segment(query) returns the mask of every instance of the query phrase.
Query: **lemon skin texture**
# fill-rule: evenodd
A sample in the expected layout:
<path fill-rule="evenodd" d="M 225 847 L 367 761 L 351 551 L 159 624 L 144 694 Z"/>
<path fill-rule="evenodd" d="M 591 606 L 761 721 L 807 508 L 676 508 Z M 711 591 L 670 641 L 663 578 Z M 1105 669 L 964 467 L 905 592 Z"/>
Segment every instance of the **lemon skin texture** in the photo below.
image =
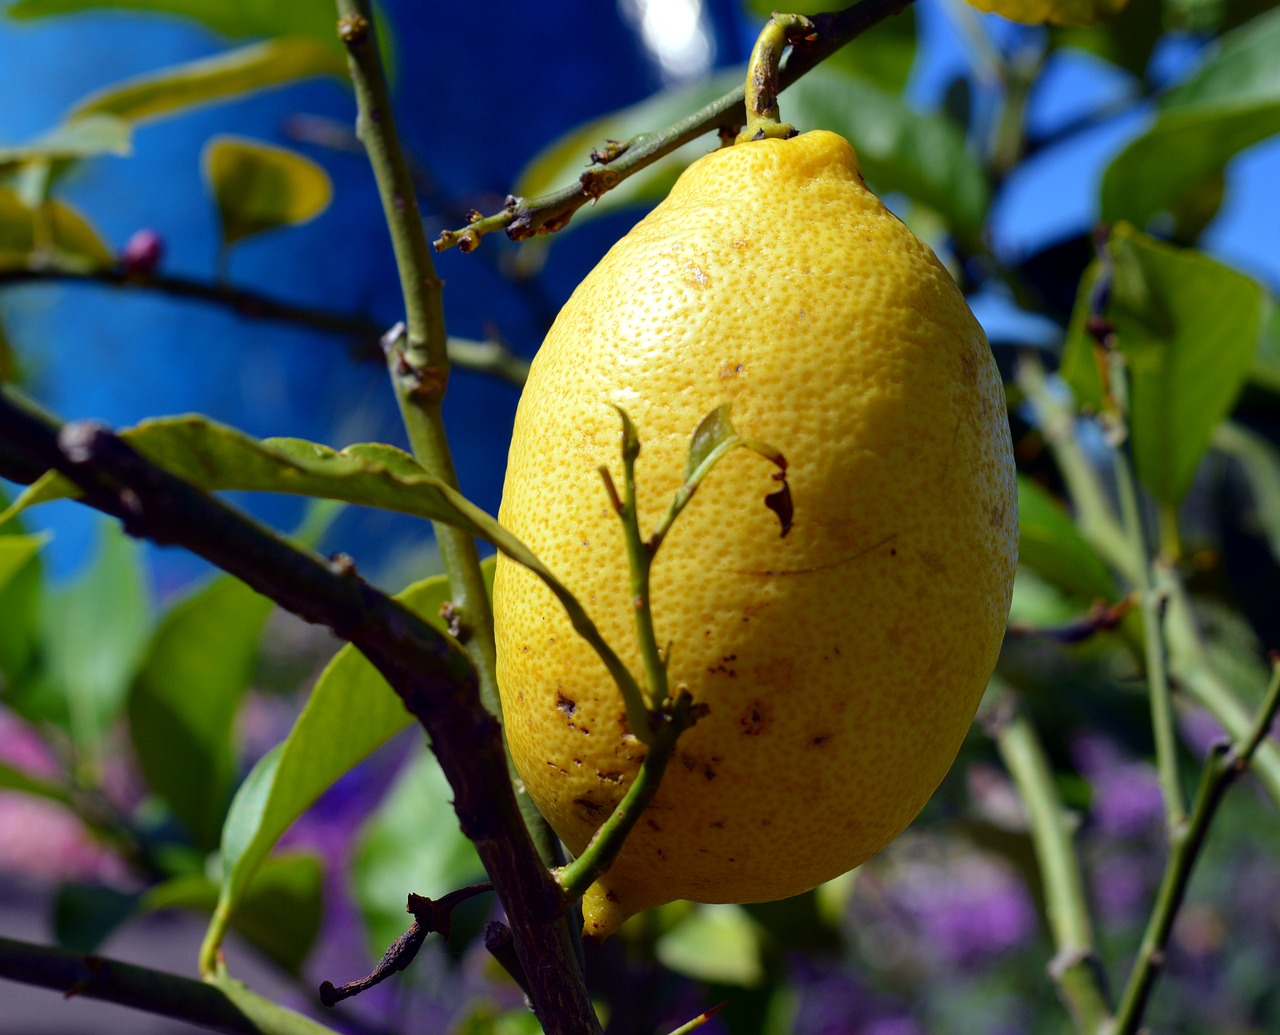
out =
<path fill-rule="evenodd" d="M 788 140 L 762 140 L 718 150 L 693 163 L 661 204 L 615 245 L 572 294 L 537 354 L 517 412 L 500 517 L 574 592 L 633 671 L 641 672 L 622 526 L 600 482 L 600 464 L 622 485 L 619 406 L 633 418 L 642 444 L 636 473 L 641 529 L 647 536 L 681 484 L 690 436 L 704 414 L 728 402 L 737 431 L 785 454 L 795 514 L 788 535 L 762 500 L 777 488 L 772 464 L 746 449 L 735 450 L 714 469 L 668 535 L 653 567 L 650 602 L 673 688 L 684 685 L 709 712 L 682 736 L 656 796 L 609 870 L 584 897 L 585 935 L 599 940 L 634 912 L 669 901 L 750 902 L 795 895 L 852 868 L 885 846 L 921 809 L 953 761 L 995 663 L 1007 617 L 1017 549 L 1016 489 L 1005 398 L 987 341 L 954 282 L 932 253 L 865 188 L 852 148 L 836 134 L 817 130 Z M 526 569 L 500 558 L 494 588 L 499 681 L 510 748 L 527 791 L 571 851 L 579 853 L 628 787 L 645 752 L 628 730 L 619 690 L 548 591 Z"/>

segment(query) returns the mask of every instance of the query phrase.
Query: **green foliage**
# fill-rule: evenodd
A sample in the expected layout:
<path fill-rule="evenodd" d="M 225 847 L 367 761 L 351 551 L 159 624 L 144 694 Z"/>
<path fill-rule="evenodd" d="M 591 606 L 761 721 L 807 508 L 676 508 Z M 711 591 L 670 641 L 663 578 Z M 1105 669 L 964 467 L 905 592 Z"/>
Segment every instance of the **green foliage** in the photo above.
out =
<path fill-rule="evenodd" d="M 1187 492 L 1215 428 L 1228 413 L 1243 386 L 1258 347 L 1263 315 L 1263 293 L 1258 283 L 1203 254 L 1166 246 L 1122 224 L 1114 230 L 1107 247 L 1114 270 L 1105 315 L 1114 325 L 1117 342 L 1128 368 L 1130 425 L 1137 476 L 1158 501 L 1178 504 Z M 1085 329 L 1092 289 L 1101 267 L 1096 265 L 1086 278 L 1063 354 L 1062 373 L 1080 403 L 1102 413 L 1109 406 L 1093 344 Z"/>
<path fill-rule="evenodd" d="M 1076 527 L 1068 511 L 1041 487 L 1027 477 L 1020 475 L 1018 481 L 1019 530 L 1019 563 L 1086 604 L 1097 600 L 1112 601 L 1116 594 L 1116 580 L 1101 558 Z"/>
<path fill-rule="evenodd" d="M 376 812 L 362 828 L 353 856 L 351 873 L 355 896 L 364 920 L 371 950 L 377 954 L 405 931 L 406 923 L 406 889 L 434 898 L 484 879 L 484 871 L 472 843 L 462 834 L 449 803 L 450 788 L 433 756 L 423 749 L 405 769 Z M 454 928 L 450 938 L 450 951 L 457 954 L 468 941 L 468 932 Z M 405 838 L 405 830 L 431 831 L 431 837 Z"/>
<path fill-rule="evenodd" d="M 83 215 L 67 203 L 53 200 L 33 205 L 26 202 L 16 190 L 0 185 L 0 271 L 55 263 L 72 269 L 89 270 L 108 267 L 115 261 L 111 251 Z"/>
<path fill-rule="evenodd" d="M 129 694 L 128 715 L 131 740 L 145 778 L 202 849 L 211 850 L 218 845 L 223 820 L 237 777 L 237 761 L 233 749 L 233 729 L 240 702 L 251 681 L 264 623 L 275 605 L 237 580 L 226 575 L 212 581 L 169 610 L 159 624 Z"/>
<path fill-rule="evenodd" d="M 328 176 L 318 164 L 292 151 L 238 138 L 217 137 L 206 146 L 203 159 L 205 179 L 218 207 L 224 244 L 228 245 L 277 227 L 305 223 L 316 217 L 328 206 L 333 191 Z"/>
<path fill-rule="evenodd" d="M 317 681 L 288 738 L 260 760 L 243 783 L 232 804 L 222 835 L 223 876 L 219 905 L 209 939 L 219 941 L 228 919 L 240 909 L 245 889 L 270 850 L 295 820 L 344 774 L 410 724 L 411 717 L 371 664 L 349 645 L 338 652 Z M 410 587 L 399 598 L 428 621 L 444 629 L 438 610 L 448 595 L 448 580 L 438 575 Z"/>

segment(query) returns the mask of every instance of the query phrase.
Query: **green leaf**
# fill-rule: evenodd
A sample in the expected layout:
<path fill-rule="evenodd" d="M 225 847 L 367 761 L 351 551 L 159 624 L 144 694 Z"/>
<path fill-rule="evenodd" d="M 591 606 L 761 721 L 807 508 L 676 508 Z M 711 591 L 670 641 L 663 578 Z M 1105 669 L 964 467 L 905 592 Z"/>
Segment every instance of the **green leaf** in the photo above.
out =
<path fill-rule="evenodd" d="M 579 125 L 538 153 L 518 176 L 512 193 L 532 199 L 573 183 L 590 167 L 590 153 L 610 140 L 624 141 L 678 121 L 742 83 L 745 73 L 739 70 L 719 74 L 697 84 L 672 87 L 634 105 Z M 629 206 L 655 202 L 666 195 L 682 169 L 698 156 L 715 149 L 715 139 L 707 134 L 634 175 L 590 205 L 578 210 L 569 226 L 578 226 L 590 219 Z"/>
<path fill-rule="evenodd" d="M 119 926 L 136 913 L 138 896 L 98 884 L 67 883 L 59 887 L 53 903 L 52 915 L 54 936 L 58 944 L 75 952 L 94 953 Z"/>
<path fill-rule="evenodd" d="M 668 968 L 698 980 L 755 988 L 761 985 L 765 976 L 760 931 L 745 910 L 735 905 L 700 905 L 674 927 L 659 938 L 655 948 L 658 959 Z"/>
<path fill-rule="evenodd" d="M 239 907 L 248 882 L 274 844 L 301 814 L 343 775 L 413 721 L 401 702 L 364 656 L 349 645 L 341 649 L 319 677 L 307 703 L 286 740 L 261 759 L 235 796 L 223 830 L 222 851 L 223 877 L 219 910 L 210 934 L 214 941 L 219 940 L 221 926 Z M 434 576 L 407 589 L 398 599 L 440 629 L 446 628 L 438 611 L 449 595 L 447 576 Z"/>
<path fill-rule="evenodd" d="M 114 256 L 93 227 L 76 209 L 62 201 L 52 200 L 33 208 L 24 203 L 16 191 L 0 185 L 0 270 L 22 269 L 52 261 L 69 268 L 89 270 L 113 266 Z"/>
<path fill-rule="evenodd" d="M 7 167 L 34 161 L 49 161 L 90 157 L 106 154 L 124 156 L 131 153 L 132 127 L 129 122 L 111 115 L 100 114 L 61 124 L 26 144 L 0 148 L 0 173 Z"/>
<path fill-rule="evenodd" d="M 1115 328 L 1117 343 L 1126 360 L 1129 384 L 1129 427 L 1137 476 L 1158 501 L 1176 505 L 1187 491 L 1216 425 L 1229 413 L 1251 367 L 1260 340 L 1265 296 L 1257 282 L 1195 250 L 1171 248 L 1122 223 L 1113 230 L 1108 247 L 1115 268 L 1106 313 Z M 1085 330 L 1090 295 L 1100 271 L 1096 262 L 1082 281 L 1060 371 L 1082 405 L 1102 410 L 1104 401 L 1092 340 Z"/>
<path fill-rule="evenodd" d="M 203 159 L 206 183 L 215 199 L 221 220 L 223 241 L 228 245 L 279 226 L 302 224 L 314 218 L 327 207 L 333 193 L 328 174 L 315 162 L 295 152 L 236 137 L 222 136 L 209 141 Z"/>
<path fill-rule="evenodd" d="M 0 760 L 0 790 L 21 793 L 47 799 L 69 807 L 73 804 L 70 792 L 65 786 L 43 778 L 33 776 Z"/>
<path fill-rule="evenodd" d="M 1280 562 L 1280 453 L 1267 439 L 1244 426 L 1227 420 L 1215 429 L 1213 440 L 1214 448 L 1228 455 L 1238 463 L 1248 485 L 1252 498 L 1251 517 L 1266 537 L 1274 558 Z"/>
<path fill-rule="evenodd" d="M 940 114 L 919 112 L 900 99 L 854 76 L 822 66 L 809 73 L 784 94 L 786 119 L 801 129 L 824 127 L 844 135 L 856 150 L 864 176 L 879 193 L 900 192 L 944 215 L 953 233 L 964 242 L 976 242 L 990 201 L 990 187 L 982 164 L 959 127 Z"/>
<path fill-rule="evenodd" d="M 104 735 L 119 713 L 150 634 L 152 617 L 142 574 L 140 548 L 112 522 L 102 520 L 99 524 L 99 551 L 85 574 L 70 586 L 49 592 L 42 617 L 44 654 L 49 685 L 59 694 L 56 717 L 65 724 L 80 755 L 96 759 Z"/>
<path fill-rule="evenodd" d="M 1019 23 L 1035 25 L 1048 24 L 1063 26 L 1084 27 L 1113 22 L 1125 5 L 1125 0 L 967 0 L 972 6 L 983 12 L 994 13 Z"/>
<path fill-rule="evenodd" d="M 223 35 L 234 38 L 257 36 L 304 35 L 319 39 L 331 38 L 337 43 L 333 6 L 321 0 L 251 0 L 239 3 L 228 3 L 224 0 L 14 0 L 4 11 L 12 19 L 35 19 L 72 14 L 87 10 L 118 9 L 179 16 L 195 20 Z"/>
<path fill-rule="evenodd" d="M 1204 208 L 1203 198 L 1220 192 L 1224 167 L 1240 152 L 1280 132 L 1280 10 L 1272 10 L 1223 38 L 1216 54 L 1180 86 L 1162 97 L 1160 113 L 1150 128 L 1127 145 L 1110 163 L 1102 179 L 1100 205 L 1103 221 L 1127 220 L 1142 226 L 1161 212 L 1177 213 L 1188 206 Z M 1206 222 L 1202 213 L 1197 222 Z"/>
<path fill-rule="evenodd" d="M 206 980 L 222 992 L 242 1017 L 248 1020 L 255 1030 L 271 1035 L 339 1035 L 335 1031 L 254 991 L 242 982 L 231 977 L 225 968 L 221 968 Z"/>
<path fill-rule="evenodd" d="M 0 623 L 0 676 L 8 691 L 25 675 L 37 656 L 39 637 L 39 617 L 43 602 L 43 573 L 38 551 L 48 539 L 48 535 L 5 534 L 5 528 L 0 528 L 0 614 L 5 617 Z"/>
<path fill-rule="evenodd" d="M 163 799 L 202 850 L 216 849 L 236 775 L 236 756 L 233 745 L 234 724 L 239 705 L 251 681 L 263 628 L 274 604 L 232 577 L 224 576 L 215 579 L 172 608 L 160 622 L 127 701 L 133 748 L 150 788 Z"/>
<path fill-rule="evenodd" d="M 274 39 L 152 72 L 113 85 L 86 97 L 66 116 L 73 127 L 90 118 L 112 117 L 135 124 L 239 97 L 313 76 L 327 75 L 346 76 L 345 55 L 314 39 L 294 37 Z"/>
<path fill-rule="evenodd" d="M 1162 35 L 1164 9 L 1162 0 L 1130 0 L 1117 19 L 1108 25 L 1079 28 L 1053 28 L 1049 36 L 1054 47 L 1064 46 L 1085 51 L 1101 58 L 1141 79 L 1144 75 L 1155 45 Z"/>
<path fill-rule="evenodd" d="M 729 417 L 730 405 L 724 404 L 707 414 L 700 422 L 693 435 L 686 461 L 685 481 L 689 481 L 703 464 L 707 462 L 711 455 L 730 441 L 737 438 L 737 433 Z"/>
<path fill-rule="evenodd" d="M 1027 477 L 1020 474 L 1017 479 L 1020 532 L 1019 563 L 1086 603 L 1097 601 L 1113 602 L 1117 596 L 1115 578 L 1077 528 L 1067 510 L 1044 489 Z"/>
<path fill-rule="evenodd" d="M 411 890 L 433 898 L 484 879 L 484 870 L 472 843 L 463 835 L 450 803 L 452 792 L 433 755 L 424 749 L 406 768 L 387 797 L 362 830 L 353 854 L 352 871 L 355 897 L 365 921 L 371 948 L 379 953 L 406 929 L 406 893 Z"/>
<path fill-rule="evenodd" d="M 917 23 L 914 8 L 908 7 L 896 16 L 886 19 L 839 50 L 825 64 L 856 74 L 894 93 L 900 93 L 908 82 L 915 58 L 917 39 Z M 811 15 L 828 11 L 833 7 L 829 0 L 809 0 L 799 3 L 789 3 L 785 6 L 788 13 Z M 779 6 L 770 0 L 748 0 L 747 9 L 761 19 L 767 19 Z M 786 104 L 784 92 L 782 104 Z"/>

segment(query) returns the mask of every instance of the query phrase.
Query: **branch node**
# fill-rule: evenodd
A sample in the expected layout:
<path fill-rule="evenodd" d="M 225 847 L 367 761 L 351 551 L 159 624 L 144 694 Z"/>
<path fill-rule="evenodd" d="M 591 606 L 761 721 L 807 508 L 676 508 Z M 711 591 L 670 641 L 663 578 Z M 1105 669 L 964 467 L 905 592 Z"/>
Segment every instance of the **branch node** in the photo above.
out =
<path fill-rule="evenodd" d="M 370 24 L 367 18 L 358 13 L 341 17 L 337 24 L 337 33 L 344 45 L 351 48 L 361 45 L 367 40 L 370 29 Z"/>

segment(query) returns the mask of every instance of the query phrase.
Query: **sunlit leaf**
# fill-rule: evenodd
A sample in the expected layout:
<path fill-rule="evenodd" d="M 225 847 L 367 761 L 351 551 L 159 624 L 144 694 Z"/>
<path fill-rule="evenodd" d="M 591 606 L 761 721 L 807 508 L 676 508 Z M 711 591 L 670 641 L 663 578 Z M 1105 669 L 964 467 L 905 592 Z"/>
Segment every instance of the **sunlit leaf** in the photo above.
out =
<path fill-rule="evenodd" d="M 345 58 L 339 51 L 316 40 L 296 37 L 274 39 L 149 73 L 110 86 L 84 99 L 67 115 L 73 126 L 93 116 L 108 116 L 135 123 L 170 115 L 202 105 L 229 100 L 260 90 L 319 75 L 346 75 Z"/>
<path fill-rule="evenodd" d="M 1161 112 L 1147 131 L 1129 143 L 1112 161 L 1103 175 L 1100 198 L 1101 217 L 1107 221 L 1124 219 L 1141 226 L 1163 211 L 1175 214 L 1189 206 L 1204 207 L 1204 198 L 1220 192 L 1223 169 L 1237 154 L 1280 132 L 1280 10 L 1273 10 L 1223 38 L 1216 54 L 1184 83 L 1161 99 Z"/>
<path fill-rule="evenodd" d="M 700 905 L 674 927 L 659 938 L 655 947 L 658 959 L 668 968 L 696 979 L 757 988 L 764 980 L 760 931 L 745 910 L 735 905 Z"/>
<path fill-rule="evenodd" d="M 362 830 L 352 859 L 352 875 L 356 899 L 364 918 L 371 946 L 378 953 L 404 931 L 406 925 L 406 892 L 411 890 L 433 898 L 484 879 L 485 872 L 472 843 L 463 835 L 450 803 L 452 792 L 433 755 L 424 749 L 400 776 L 395 786 Z M 405 837 L 405 831 L 418 831 L 421 836 Z"/>
<path fill-rule="evenodd" d="M 264 624 L 274 605 L 233 577 L 225 576 L 215 579 L 170 609 L 161 620 L 131 690 L 128 703 L 130 732 L 134 749 L 150 788 L 163 799 L 200 847 L 210 851 L 218 845 L 223 818 L 231 797 L 237 762 L 233 744 L 233 729 L 240 701 L 251 680 Z"/>
<path fill-rule="evenodd" d="M 233 800 L 223 833 L 222 858 L 224 872 L 219 911 L 229 917 L 238 909 L 246 885 L 269 851 L 292 823 L 343 775 L 412 722 L 411 716 L 372 665 L 352 646 L 342 648 L 319 677 L 305 707 L 286 740 L 258 763 Z M 435 576 L 407 589 L 398 599 L 443 631 L 439 610 L 449 594 L 447 577 Z"/>
<path fill-rule="evenodd" d="M 59 200 L 51 200 L 35 208 L 24 203 L 15 190 L 0 185 L 0 269 L 24 269 L 51 262 L 70 267 L 88 270 L 112 266 L 114 255 L 89 222 L 73 207 Z"/>
<path fill-rule="evenodd" d="M 967 0 L 973 6 L 982 11 L 996 14 L 1022 24 L 1050 24 L 1060 26 L 1085 27 L 1112 22 L 1116 19 L 1125 6 L 1126 0 Z"/>
<path fill-rule="evenodd" d="M 237 3 L 228 3 L 224 0 L 14 0 L 5 10 L 6 16 L 16 19 L 34 19 L 72 14 L 82 11 L 115 9 L 180 16 L 197 21 L 226 36 L 234 38 L 254 36 L 303 35 L 319 38 L 336 38 L 334 8 L 323 0 L 247 0 Z"/>
<path fill-rule="evenodd" d="M 958 127 L 940 114 L 917 111 L 901 99 L 851 75 L 820 67 L 793 85 L 784 96 L 784 117 L 801 129 L 826 128 L 846 136 L 857 153 L 864 176 L 879 193 L 900 192 L 942 214 L 957 237 L 969 242 L 976 241 L 990 202 L 990 188 L 982 164 Z"/>
<path fill-rule="evenodd" d="M 283 225 L 297 225 L 311 220 L 328 206 L 333 192 L 329 178 L 321 166 L 296 152 L 240 138 L 222 136 L 210 141 L 205 150 L 203 161 L 206 182 L 217 203 L 224 242 L 230 244 Z"/>
<path fill-rule="evenodd" d="M 1027 477 L 1018 475 L 1019 537 L 1019 564 L 1031 569 L 1051 583 L 1088 603 L 1098 600 L 1112 602 L 1116 595 L 1115 578 L 1076 527 L 1068 511 L 1046 491 Z"/>
<path fill-rule="evenodd" d="M 106 154 L 124 156 L 131 152 L 132 127 L 130 123 L 113 115 L 96 114 L 75 121 L 65 122 L 25 144 L 0 148 L 0 171 L 4 171 L 5 167 L 27 162 L 89 157 Z"/>
<path fill-rule="evenodd" d="M 1105 315 L 1114 323 L 1118 346 L 1125 357 L 1129 383 L 1129 424 L 1136 472 L 1149 491 L 1161 502 L 1176 504 L 1186 493 L 1215 426 L 1229 413 L 1251 367 L 1259 343 L 1265 296 L 1257 282 L 1198 251 L 1169 247 L 1122 224 L 1114 229 L 1108 246 L 1115 268 Z M 1100 410 L 1104 404 L 1103 388 L 1091 338 L 1085 330 L 1090 295 L 1100 269 L 1096 263 L 1084 277 L 1060 369 L 1081 404 Z"/>

